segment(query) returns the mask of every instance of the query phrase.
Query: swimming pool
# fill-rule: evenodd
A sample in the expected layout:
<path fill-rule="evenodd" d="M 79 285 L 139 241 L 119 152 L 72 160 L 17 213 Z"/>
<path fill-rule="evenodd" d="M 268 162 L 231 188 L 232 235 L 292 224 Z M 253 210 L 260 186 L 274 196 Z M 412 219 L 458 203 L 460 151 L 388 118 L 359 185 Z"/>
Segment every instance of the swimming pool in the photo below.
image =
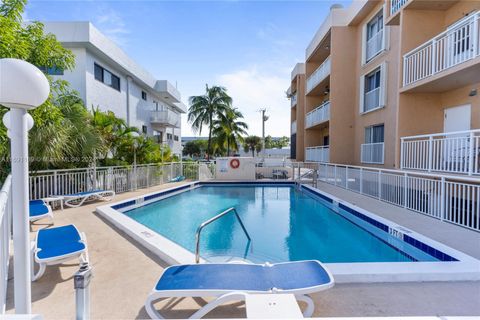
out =
<path fill-rule="evenodd" d="M 168 263 L 172 264 L 194 263 L 195 233 L 200 224 L 230 207 L 235 207 L 251 237 L 249 243 L 233 213 L 227 215 L 205 227 L 202 232 L 200 253 L 204 261 L 220 261 L 245 260 L 258 263 L 315 259 L 326 263 L 338 282 L 424 281 L 429 280 L 480 280 L 480 265 L 478 260 L 355 206 L 332 195 L 308 186 L 298 186 L 293 183 L 236 183 L 194 182 L 186 185 L 152 193 L 97 208 L 99 213 L 142 245 Z"/>
<path fill-rule="evenodd" d="M 235 207 L 251 237 L 251 242 L 248 241 L 234 214 L 227 215 L 217 220 L 203 230 L 201 236 L 201 256 L 207 260 L 234 257 L 241 258 L 254 262 L 278 262 L 314 259 L 329 263 L 348 262 L 376 262 L 439 261 L 408 244 L 399 249 L 400 241 L 393 236 L 380 230 L 374 231 L 358 221 L 352 221 L 355 217 L 341 208 L 341 214 L 335 212 L 327 202 L 314 194 L 299 190 L 293 186 L 264 185 L 260 186 L 226 185 L 222 186 L 204 186 L 181 193 L 163 200 L 151 203 L 125 212 L 127 216 L 192 252 L 195 252 L 195 233 L 200 224 L 228 208 Z"/>

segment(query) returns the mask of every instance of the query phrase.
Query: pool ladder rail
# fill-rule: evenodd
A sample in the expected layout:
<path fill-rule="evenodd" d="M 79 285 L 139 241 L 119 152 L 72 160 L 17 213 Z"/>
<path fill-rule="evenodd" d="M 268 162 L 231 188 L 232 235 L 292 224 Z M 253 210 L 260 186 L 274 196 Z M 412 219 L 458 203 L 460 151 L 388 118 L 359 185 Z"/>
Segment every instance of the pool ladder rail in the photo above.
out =
<path fill-rule="evenodd" d="M 198 264 L 200 261 L 200 240 L 201 232 L 203 228 L 215 221 L 225 216 L 229 213 L 233 212 L 234 213 L 244 232 L 249 242 L 251 241 L 251 238 L 242 221 L 235 207 L 230 207 L 217 215 L 201 223 L 197 229 L 195 239 L 196 239 L 195 262 Z"/>

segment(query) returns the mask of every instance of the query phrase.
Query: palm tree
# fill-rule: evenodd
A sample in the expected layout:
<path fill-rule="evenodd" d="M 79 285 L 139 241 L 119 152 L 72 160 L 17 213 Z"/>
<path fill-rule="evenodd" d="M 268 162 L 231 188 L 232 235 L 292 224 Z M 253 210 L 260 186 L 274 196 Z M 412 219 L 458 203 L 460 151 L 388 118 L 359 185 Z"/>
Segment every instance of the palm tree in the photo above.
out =
<path fill-rule="evenodd" d="M 226 92 L 225 87 L 215 86 L 210 88 L 206 84 L 206 94 L 199 96 L 193 96 L 189 98 L 190 106 L 188 116 L 188 120 L 191 124 L 194 132 L 198 131 L 201 135 L 202 127 L 204 126 L 208 126 L 209 130 L 207 150 L 207 160 L 210 160 L 212 132 L 214 125 L 214 121 L 217 120 L 225 121 L 227 111 L 231 108 L 232 99 Z"/>
<path fill-rule="evenodd" d="M 252 153 L 252 157 L 256 156 L 255 155 L 255 151 L 257 151 L 257 155 L 262 148 L 262 141 L 260 137 L 256 136 L 249 136 L 247 137 L 246 137 L 244 141 L 245 141 L 244 146 L 244 151 L 247 152 L 251 151 Z"/>
<path fill-rule="evenodd" d="M 229 110 L 228 109 L 224 119 L 214 121 L 214 127 L 213 134 L 219 143 L 225 145 L 228 157 L 231 149 L 238 150 L 238 143 L 243 144 L 244 141 L 243 136 L 247 134 L 248 125 L 244 122 L 238 119 L 243 119 L 243 115 L 237 108 L 233 108 Z"/>

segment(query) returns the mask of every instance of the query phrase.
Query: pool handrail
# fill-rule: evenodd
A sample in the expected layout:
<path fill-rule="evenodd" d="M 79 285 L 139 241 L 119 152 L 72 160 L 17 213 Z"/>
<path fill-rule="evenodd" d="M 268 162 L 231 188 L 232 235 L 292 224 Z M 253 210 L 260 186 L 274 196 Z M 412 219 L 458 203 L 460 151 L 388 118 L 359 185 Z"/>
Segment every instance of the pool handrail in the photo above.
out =
<path fill-rule="evenodd" d="M 197 229 L 195 238 L 196 240 L 195 261 L 198 264 L 200 261 L 200 234 L 204 227 L 217 220 L 229 213 L 234 212 L 236 217 L 242 228 L 249 242 L 251 241 L 251 238 L 242 221 L 235 207 L 230 207 L 219 214 L 201 223 Z"/>

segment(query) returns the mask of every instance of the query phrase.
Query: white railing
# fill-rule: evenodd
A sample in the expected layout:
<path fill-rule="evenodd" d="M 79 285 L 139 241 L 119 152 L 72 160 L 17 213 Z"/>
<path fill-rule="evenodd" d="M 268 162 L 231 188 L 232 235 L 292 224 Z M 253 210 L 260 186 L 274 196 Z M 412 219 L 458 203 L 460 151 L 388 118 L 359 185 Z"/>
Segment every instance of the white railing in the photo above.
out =
<path fill-rule="evenodd" d="M 395 205 L 445 221 L 478 231 L 480 231 L 480 183 L 478 179 L 466 177 L 460 177 L 395 170 L 378 169 L 374 168 L 325 163 L 316 164 L 306 163 L 295 163 L 294 168 L 299 166 L 311 169 L 316 165 L 318 180 L 330 184 L 374 198 Z"/>
<path fill-rule="evenodd" d="M 330 56 L 326 58 L 326 60 L 308 77 L 306 87 L 306 93 L 308 93 L 330 74 L 331 65 L 330 60 Z"/>
<path fill-rule="evenodd" d="M 307 147 L 306 150 L 305 155 L 306 161 L 313 162 L 329 162 L 329 146 L 317 146 L 313 147 Z"/>
<path fill-rule="evenodd" d="M 376 164 L 384 164 L 384 144 L 383 142 L 381 143 L 372 143 L 362 144 L 361 147 L 361 162 L 363 163 Z"/>
<path fill-rule="evenodd" d="M 292 95 L 291 98 L 291 106 L 292 108 L 297 105 L 297 93 L 296 93 Z"/>
<path fill-rule="evenodd" d="M 479 30 L 478 21 L 480 16 L 479 13 L 474 13 L 460 20 L 452 27 L 443 32 L 437 36 L 404 55 L 403 62 L 403 85 L 405 86 L 426 78 L 474 58 L 479 55 Z"/>
<path fill-rule="evenodd" d="M 405 169 L 422 170 L 432 172 L 446 172 L 458 174 L 480 175 L 480 130 L 466 131 L 404 137 L 401 138 L 401 168 Z"/>
<path fill-rule="evenodd" d="M 306 123 L 305 127 L 308 128 L 321 123 L 329 120 L 330 116 L 330 101 L 326 101 L 316 108 L 308 113 L 305 117 L 305 123 Z"/>
<path fill-rule="evenodd" d="M 292 122 L 291 125 L 291 134 L 295 134 L 297 131 L 297 122 L 296 120 Z"/>
<path fill-rule="evenodd" d="M 30 198 L 35 199 L 44 198 L 53 195 L 69 194 L 97 189 L 109 190 L 113 190 L 117 193 L 125 192 L 141 188 L 145 188 L 163 184 L 178 176 L 185 176 L 186 179 L 193 180 L 200 180 L 207 176 L 206 171 L 214 172 L 212 169 L 212 164 L 183 162 L 185 163 L 150 164 L 146 165 L 105 167 L 59 170 L 50 170 L 31 172 L 29 180 L 30 184 Z"/>
<path fill-rule="evenodd" d="M 151 111 L 151 118 L 150 120 L 152 124 L 157 124 L 162 126 L 175 127 L 179 127 L 180 125 L 180 115 L 172 110 L 165 109 L 163 110 L 155 111 Z"/>
<path fill-rule="evenodd" d="M 12 215 L 11 184 L 11 176 L 9 175 L 3 184 L 3 186 L 0 192 L 0 315 L 5 313 L 5 309 L 7 296 L 8 272 L 9 268 L 10 252 L 11 228 Z"/>
<path fill-rule="evenodd" d="M 367 41 L 366 48 L 366 61 L 370 60 L 374 57 L 381 51 L 384 49 L 384 30 L 382 29 L 374 35 Z"/>
<path fill-rule="evenodd" d="M 377 88 L 365 93 L 364 108 L 365 112 L 379 107 L 380 105 L 380 87 Z"/>
<path fill-rule="evenodd" d="M 401 9 L 408 0 L 391 0 L 390 5 L 390 14 L 392 15 L 394 14 Z"/>

